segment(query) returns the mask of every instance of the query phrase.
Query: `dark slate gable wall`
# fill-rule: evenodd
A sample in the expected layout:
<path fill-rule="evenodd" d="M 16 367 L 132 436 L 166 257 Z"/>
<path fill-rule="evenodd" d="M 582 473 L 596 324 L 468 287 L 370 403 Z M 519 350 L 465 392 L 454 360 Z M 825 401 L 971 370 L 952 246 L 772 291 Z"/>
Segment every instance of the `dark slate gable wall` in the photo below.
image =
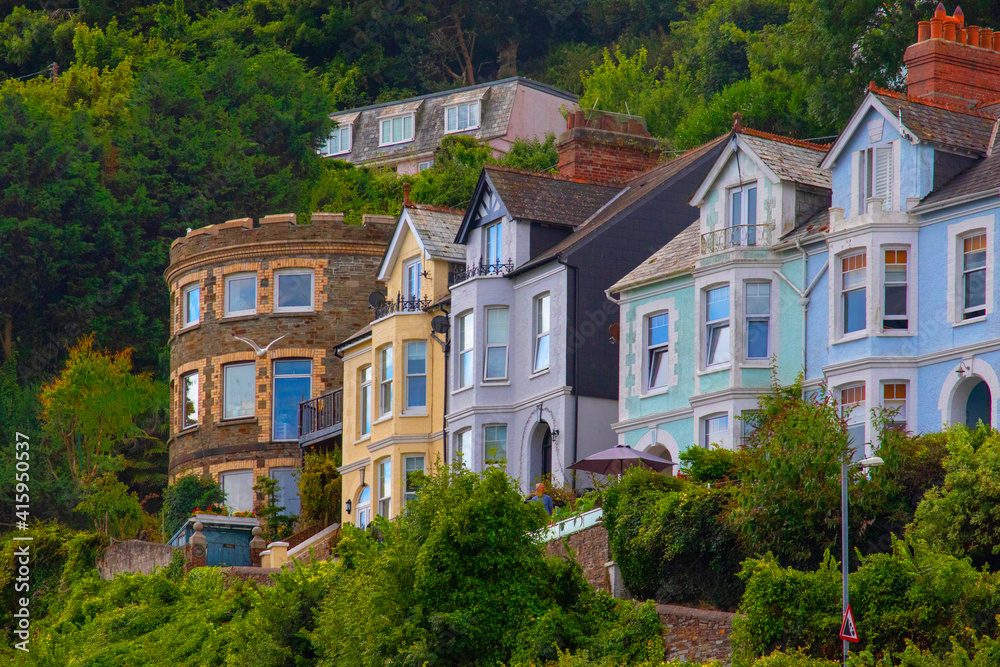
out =
<path fill-rule="evenodd" d="M 718 153 L 714 151 L 690 167 L 687 172 L 618 220 L 606 225 L 604 230 L 580 248 L 566 257 L 566 263 L 575 267 L 576 301 L 573 307 L 577 322 L 575 332 L 573 312 L 568 313 L 568 329 L 569 353 L 577 355 L 578 378 L 573 378 L 573 359 L 568 362 L 568 383 L 576 388 L 580 395 L 618 400 L 619 347 L 609 342 L 609 325 L 619 320 L 618 307 L 606 298 L 605 291 L 667 243 L 699 217 L 698 209 L 689 205 L 690 199 L 707 174 Z"/>
<path fill-rule="evenodd" d="M 561 241 L 572 233 L 572 228 L 564 227 L 556 227 L 537 223 L 533 223 L 530 230 L 529 245 L 529 252 L 532 259 Z"/>

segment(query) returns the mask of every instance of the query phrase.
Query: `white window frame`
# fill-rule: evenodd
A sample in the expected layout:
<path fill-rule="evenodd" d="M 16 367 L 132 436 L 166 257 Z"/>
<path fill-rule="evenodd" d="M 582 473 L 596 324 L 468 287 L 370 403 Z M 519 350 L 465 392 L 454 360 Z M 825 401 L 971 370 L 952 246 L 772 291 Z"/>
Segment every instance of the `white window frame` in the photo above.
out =
<path fill-rule="evenodd" d="M 479 100 L 471 102 L 465 102 L 458 104 L 449 105 L 444 108 L 443 120 L 444 124 L 444 133 L 449 134 L 478 129 L 481 123 L 481 108 Z M 466 109 L 466 125 L 462 128 L 460 120 L 462 107 Z M 449 128 L 449 116 L 451 111 L 454 111 L 455 120 L 454 127 Z M 475 109 L 475 124 L 471 123 L 472 110 Z"/>
<path fill-rule="evenodd" d="M 198 370 L 182 374 L 180 383 L 181 397 L 181 430 L 197 427 L 200 423 L 200 379 Z M 187 409 L 190 395 L 189 384 L 193 380 L 193 400 L 194 416 L 189 419 L 189 415 Z"/>
<path fill-rule="evenodd" d="M 509 367 L 510 312 L 508 307 L 504 306 L 491 306 L 484 309 L 484 336 L 485 340 L 484 361 L 484 373 L 483 377 L 485 382 L 505 381 L 508 377 Z M 491 340 L 490 335 L 490 321 L 491 313 L 504 312 L 507 318 L 507 328 L 505 334 L 505 338 L 502 343 Z M 489 375 L 489 366 L 490 350 L 502 349 L 504 362 L 503 373 L 497 376 L 493 376 Z"/>
<path fill-rule="evenodd" d="M 909 246 L 902 246 L 888 245 L 881 248 L 882 269 L 881 312 L 880 328 L 883 333 L 905 333 L 909 331 L 911 318 L 909 301 L 910 295 L 910 287 L 912 256 Z M 888 288 L 900 288 L 904 288 L 904 297 L 903 301 L 905 313 L 901 315 L 887 315 L 887 307 L 888 303 L 887 292 Z M 902 266 L 904 275 L 903 281 L 889 279 L 889 266 L 897 267 Z M 887 327 L 885 322 L 905 322 L 906 326 L 902 327 Z M 899 263 L 900 252 L 905 260 Z M 890 257 L 889 253 L 892 253 L 893 263 L 889 262 Z"/>
<path fill-rule="evenodd" d="M 379 351 L 379 418 L 385 417 L 392 414 L 393 410 L 394 355 L 393 345 L 389 344 L 382 347 Z"/>
<path fill-rule="evenodd" d="M 474 382 L 474 311 L 468 311 L 456 317 L 456 340 L 457 344 L 456 367 L 456 388 L 462 389 L 472 386 Z"/>
<path fill-rule="evenodd" d="M 837 330 L 838 336 L 842 338 L 865 335 L 868 330 L 870 319 L 868 309 L 868 286 L 869 279 L 867 258 L 868 252 L 866 247 L 859 250 L 844 253 L 838 256 L 837 308 L 840 315 Z M 864 300 L 864 327 L 847 332 L 848 321 L 847 302 L 848 293 L 863 292 Z M 864 270 L 863 278 L 858 284 L 850 289 L 846 289 L 847 274 L 851 272 Z M 845 270 L 845 266 L 853 259 L 858 257 L 864 257 L 864 266 Z"/>
<path fill-rule="evenodd" d="M 325 143 L 325 149 L 324 156 L 329 157 L 351 153 L 352 146 L 353 122 L 345 125 L 339 125 L 332 130 Z M 337 137 L 337 150 L 333 150 L 333 145 L 334 137 Z M 346 148 L 344 148 L 344 140 L 346 137 Z"/>
<path fill-rule="evenodd" d="M 240 470 L 231 470 L 220 473 L 220 480 L 219 478 L 220 487 L 225 491 L 226 482 L 227 478 L 240 478 L 249 477 L 250 481 L 250 487 L 249 491 L 250 497 L 250 505 L 247 507 L 236 507 L 226 493 L 225 507 L 231 511 L 250 511 L 254 509 L 254 499 L 255 493 L 253 487 L 255 483 L 254 471 L 251 469 L 242 469 Z"/>
<path fill-rule="evenodd" d="M 880 394 L 883 408 L 887 410 L 891 410 L 898 409 L 892 421 L 893 425 L 905 430 L 908 423 L 907 414 L 909 393 L 909 383 L 905 380 L 890 379 L 881 381 L 881 390 Z M 902 387 L 902 396 L 898 395 Z M 893 396 L 887 396 L 891 392 Z"/>
<path fill-rule="evenodd" d="M 483 264 L 488 267 L 493 267 L 492 272 L 499 273 L 499 268 L 503 263 L 503 251 L 502 236 L 503 226 L 502 219 L 498 221 L 485 225 L 482 232 L 483 236 L 482 240 L 484 261 Z"/>
<path fill-rule="evenodd" d="M 472 431 L 471 427 L 458 430 L 454 434 L 452 440 L 452 454 L 451 459 L 452 463 L 457 463 L 466 469 L 471 469 L 472 441 Z"/>
<path fill-rule="evenodd" d="M 751 280 L 744 283 L 744 307 L 745 333 L 746 339 L 744 353 L 746 361 L 759 361 L 769 359 L 771 354 L 771 318 L 770 314 L 772 306 L 772 285 L 771 281 Z M 750 329 L 752 323 L 764 323 L 768 329 L 765 343 L 765 355 L 750 357 Z M 751 313 L 749 305 L 750 292 L 752 287 L 767 286 L 767 301 L 768 305 L 766 313 Z"/>
<path fill-rule="evenodd" d="M 705 343 L 704 348 L 705 352 L 704 363 L 706 369 L 730 364 L 732 359 L 731 349 L 732 343 L 732 330 L 731 326 L 732 308 L 732 287 L 728 284 L 723 284 L 704 288 L 705 320 Z M 713 292 L 726 289 L 727 311 L 726 316 L 710 320 L 710 304 L 709 300 Z M 712 353 L 713 331 L 727 329 L 729 334 L 725 336 L 719 333 L 719 345 L 716 349 L 716 354 L 724 353 L 724 358 L 718 359 L 713 358 Z M 720 344 L 725 341 L 724 347 Z"/>
<path fill-rule="evenodd" d="M 983 318 L 965 319 L 963 262 L 964 258 L 964 239 L 985 232 L 987 236 L 986 285 L 985 317 L 989 317 L 994 310 L 994 268 L 995 260 L 992 256 L 995 244 L 996 225 L 993 214 L 987 214 L 948 225 L 948 264 L 947 321 L 955 327 L 983 321 Z"/>
<path fill-rule="evenodd" d="M 859 215 L 868 213 L 868 205 L 867 200 L 872 197 L 881 197 L 883 200 L 882 211 L 890 211 L 894 209 L 895 167 L 896 157 L 893 142 L 860 150 L 855 153 L 855 179 L 852 189 L 854 204 Z M 885 169 L 883 183 L 879 183 L 879 170 Z"/>
<path fill-rule="evenodd" d="M 415 135 L 415 112 L 409 112 L 385 117 L 379 119 L 379 147 L 389 146 L 412 142 Z M 401 140 L 393 140 L 391 136 L 392 130 L 392 125 L 395 120 L 400 120 L 401 124 Z M 388 141 L 386 141 L 386 124 L 389 123 L 389 130 L 390 136 Z M 410 133 L 408 138 L 406 135 L 407 120 L 409 120 Z"/>
<path fill-rule="evenodd" d="M 727 195 L 727 234 L 730 238 L 726 246 L 757 246 L 756 230 L 757 220 L 758 189 L 756 180 L 729 189 Z M 752 190 L 754 203 L 751 208 L 749 201 Z M 739 198 L 738 211 L 735 201 L 737 194 Z"/>
<path fill-rule="evenodd" d="M 371 487 L 364 485 L 359 491 L 356 501 L 355 516 L 355 526 L 361 529 L 365 529 L 371 522 L 371 496 L 372 494 Z M 368 497 L 363 503 L 362 498 L 367 490 Z"/>
<path fill-rule="evenodd" d="M 708 449 L 713 443 L 726 448 L 728 444 L 730 422 L 728 413 L 716 413 L 707 415 L 702 418 L 701 435 L 700 439 L 702 447 Z M 724 420 L 722 429 L 714 431 L 710 430 L 713 424 Z M 717 434 L 723 435 L 717 438 Z"/>
<path fill-rule="evenodd" d="M 183 286 L 181 297 L 181 311 L 182 329 L 193 326 L 200 323 L 201 302 L 200 295 L 201 289 L 199 281 Z M 195 298 L 198 311 L 197 315 L 192 319 L 190 316 L 190 294 L 197 292 Z"/>
<path fill-rule="evenodd" d="M 301 512 L 301 497 L 298 490 L 297 484 L 293 484 L 296 480 L 296 472 L 298 468 L 287 466 L 270 467 L 268 471 L 268 476 L 272 479 L 279 482 L 275 500 L 276 505 L 284 507 L 280 514 L 282 516 L 298 516 Z M 290 489 L 282 487 L 275 473 L 288 471 L 291 475 L 293 485 Z M 293 495 L 299 506 L 297 511 L 293 512 L 288 504 L 289 498 L 286 497 L 286 491 Z"/>
<path fill-rule="evenodd" d="M 408 464 L 412 461 L 420 460 L 420 465 L 419 472 L 426 474 L 426 457 L 422 454 L 403 455 L 402 468 L 402 490 L 403 506 L 415 498 L 417 490 L 411 487 L 410 480 L 410 474 L 418 470 L 411 471 Z"/>
<path fill-rule="evenodd" d="M 256 364 L 254 361 L 246 362 L 231 363 L 223 366 L 223 420 L 251 418 L 255 416 L 256 396 Z M 231 414 L 229 401 L 231 382 L 229 376 L 230 372 L 239 369 L 251 369 L 251 384 L 250 388 L 251 392 L 250 410 L 249 414 L 245 414 L 235 415 Z"/>
<path fill-rule="evenodd" d="M 961 257 L 961 277 L 960 281 L 961 289 L 961 300 L 960 304 L 963 321 L 985 317 L 987 310 L 987 287 L 988 283 L 987 268 L 990 260 L 989 245 L 989 234 L 984 230 L 967 233 L 961 237 L 962 250 Z M 968 276 L 981 272 L 983 276 L 983 304 L 973 306 L 965 306 L 968 296 L 966 284 Z M 977 254 L 983 252 L 985 258 L 982 266 L 972 269 L 966 268 L 966 255 Z M 982 248 L 965 250 L 965 244 L 981 237 L 984 239 Z"/>
<path fill-rule="evenodd" d="M 855 450 L 855 461 L 864 457 L 866 452 L 867 438 L 867 426 L 868 408 L 866 382 L 861 381 L 847 383 L 838 387 L 838 397 L 840 405 L 841 416 L 846 420 L 848 427 L 848 433 L 854 427 L 861 426 L 862 441 L 853 443 Z M 845 392 L 854 391 L 851 402 L 846 401 Z M 861 398 L 857 400 L 857 390 L 860 390 Z M 848 445 L 853 444 L 849 441 Z"/>
<path fill-rule="evenodd" d="M 418 172 L 429 169 L 434 165 L 434 160 L 427 160 L 418 162 L 417 168 Z"/>
<path fill-rule="evenodd" d="M 377 514 L 387 519 L 390 518 L 392 507 L 392 463 L 390 457 L 386 457 L 376 463 L 377 499 Z"/>
<path fill-rule="evenodd" d="M 644 316 L 645 350 L 646 392 L 665 390 L 671 384 L 670 351 L 670 311 L 660 311 Z M 654 345 L 652 341 L 652 326 L 654 318 L 666 317 L 666 323 L 667 337 L 665 341 Z M 654 385 L 654 378 L 661 372 L 664 379 L 662 384 Z"/>
<path fill-rule="evenodd" d="M 225 317 L 235 317 L 249 315 L 255 315 L 257 312 L 257 304 L 259 300 L 259 281 L 255 272 L 243 272 L 229 274 L 225 276 L 224 311 Z M 254 283 L 254 306 L 252 309 L 239 310 L 231 310 L 230 305 L 231 283 L 240 280 L 248 279 L 253 277 Z"/>
<path fill-rule="evenodd" d="M 404 390 L 405 398 L 404 413 L 426 415 L 429 389 L 427 380 L 428 378 L 428 348 L 426 340 L 413 340 L 404 342 L 404 350 L 405 354 L 404 365 L 405 386 Z M 421 373 L 410 373 L 409 363 L 411 346 L 419 346 L 423 346 L 424 371 Z M 423 405 L 411 405 L 411 396 L 410 387 L 412 378 L 421 378 L 424 385 L 424 401 Z"/>
<path fill-rule="evenodd" d="M 485 424 L 483 427 L 483 441 L 484 463 L 485 465 L 501 464 L 507 460 L 508 433 L 507 424 Z M 494 458 L 490 457 L 489 443 L 491 440 L 487 437 L 491 429 L 503 429 L 503 448 L 502 457 Z M 500 442 L 494 438 L 493 442 Z M 499 447 L 496 452 L 499 453 Z"/>
<path fill-rule="evenodd" d="M 546 292 L 536 296 L 533 300 L 533 326 L 535 337 L 534 343 L 532 373 L 540 373 L 550 368 L 551 360 L 551 293 Z M 545 357 L 543 362 L 541 354 L 544 341 Z"/>
<path fill-rule="evenodd" d="M 373 382 L 373 370 L 371 365 L 367 365 L 360 368 L 358 372 L 359 391 L 358 394 L 358 425 L 359 439 L 370 438 L 373 420 L 372 410 L 373 406 L 372 388 Z"/>
<path fill-rule="evenodd" d="M 420 300 L 422 293 L 422 257 L 417 257 L 406 261 L 404 264 L 403 279 L 403 292 L 404 300 Z"/>
<path fill-rule="evenodd" d="M 310 268 L 290 268 L 278 270 L 274 272 L 274 312 L 313 312 L 315 305 L 315 270 Z M 287 306 L 283 307 L 279 306 L 280 294 L 280 279 L 284 276 L 308 276 L 309 280 L 309 301 L 308 305 L 298 306 Z"/>

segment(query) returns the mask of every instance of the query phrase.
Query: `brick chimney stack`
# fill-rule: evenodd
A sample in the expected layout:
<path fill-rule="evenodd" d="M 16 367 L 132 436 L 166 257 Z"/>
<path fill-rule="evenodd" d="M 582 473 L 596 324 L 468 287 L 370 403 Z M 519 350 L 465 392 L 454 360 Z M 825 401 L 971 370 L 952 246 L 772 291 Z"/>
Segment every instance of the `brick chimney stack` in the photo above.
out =
<path fill-rule="evenodd" d="M 592 110 L 576 110 L 567 117 L 567 131 L 557 138 L 556 146 L 559 152 L 558 169 L 561 175 L 566 176 L 575 181 L 612 185 L 619 185 L 658 164 L 660 155 L 659 143 L 646 129 L 644 121 L 638 117 Z"/>
<path fill-rule="evenodd" d="M 991 29 L 965 25 L 964 12 L 957 6 L 952 16 L 948 16 L 943 4 L 939 3 L 931 20 L 918 22 L 917 42 L 908 47 L 904 56 L 904 63 L 907 69 L 908 94 L 938 103 L 969 108 L 983 102 L 993 102 L 1000 98 L 1000 31 L 994 33 Z"/>

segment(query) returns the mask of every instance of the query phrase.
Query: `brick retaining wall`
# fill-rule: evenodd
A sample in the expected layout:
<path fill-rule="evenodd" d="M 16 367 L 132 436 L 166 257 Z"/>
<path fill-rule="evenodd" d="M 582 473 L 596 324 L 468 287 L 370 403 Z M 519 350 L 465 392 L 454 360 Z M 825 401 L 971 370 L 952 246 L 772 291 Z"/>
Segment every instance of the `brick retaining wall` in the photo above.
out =
<path fill-rule="evenodd" d="M 611 593 L 611 588 L 606 563 L 611 560 L 608 534 L 602 525 L 598 524 L 559 539 L 552 540 L 546 543 L 547 555 L 568 556 L 567 545 L 575 552 L 575 559 L 582 567 L 587 581 L 596 588 Z"/>
<path fill-rule="evenodd" d="M 673 605 L 658 604 L 657 609 L 663 628 L 663 635 L 666 660 L 701 662 L 719 660 L 724 665 L 731 665 L 732 657 L 731 635 L 734 613 L 704 610 Z"/>

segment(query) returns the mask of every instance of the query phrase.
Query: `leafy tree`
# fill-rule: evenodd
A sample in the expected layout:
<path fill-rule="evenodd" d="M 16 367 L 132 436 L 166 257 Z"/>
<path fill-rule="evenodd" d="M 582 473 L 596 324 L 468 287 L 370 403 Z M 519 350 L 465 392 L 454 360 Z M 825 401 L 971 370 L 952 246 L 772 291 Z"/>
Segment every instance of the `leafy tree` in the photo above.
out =
<path fill-rule="evenodd" d="M 225 495 L 219 484 L 210 477 L 191 474 L 183 476 L 165 490 L 163 498 L 163 509 L 165 532 L 171 537 L 192 514 L 195 508 L 208 507 L 216 503 L 220 504 L 225 501 Z"/>
<path fill-rule="evenodd" d="M 341 451 L 336 449 L 332 456 L 328 454 L 305 453 L 304 464 L 299 474 L 298 484 L 301 506 L 299 518 L 304 528 L 316 524 L 327 526 L 340 518 L 342 479 L 337 469 L 341 464 Z"/>
<path fill-rule="evenodd" d="M 286 508 L 277 504 L 278 484 L 277 480 L 269 477 L 260 477 L 253 487 L 258 496 L 264 500 L 264 504 L 256 508 L 255 515 L 264 520 L 264 537 L 267 542 L 281 539 L 291 533 L 292 528 L 298 516 L 283 516 L 282 513 Z"/>
<path fill-rule="evenodd" d="M 931 488 L 917 508 L 913 523 L 907 529 L 907 535 L 923 540 L 935 548 L 958 557 L 970 557 L 975 564 L 988 566 L 993 570 L 1000 569 L 1000 526 L 995 509 L 1000 500 L 1000 433 L 981 424 L 974 431 L 960 425 L 950 427 L 947 432 L 947 456 L 944 461 L 945 478 L 943 486 Z"/>
<path fill-rule="evenodd" d="M 129 493 L 127 486 L 119 481 L 114 473 L 109 472 L 94 481 L 89 489 L 89 495 L 75 509 L 87 516 L 93 523 L 96 531 L 118 539 L 136 538 L 141 534 L 146 515 L 135 492 Z"/>
<path fill-rule="evenodd" d="M 131 370 L 131 350 L 115 353 L 103 353 L 94 349 L 92 336 L 83 337 L 72 349 L 64 370 L 56 380 L 42 387 L 40 398 L 42 409 L 43 431 L 49 442 L 65 451 L 68 472 L 73 478 L 86 485 L 108 470 L 120 469 L 123 465 L 121 457 L 116 454 L 117 449 L 128 439 L 150 437 L 136 424 L 139 417 L 157 404 L 163 405 L 167 397 L 167 390 L 162 384 L 154 382 L 149 374 L 132 375 Z"/>

